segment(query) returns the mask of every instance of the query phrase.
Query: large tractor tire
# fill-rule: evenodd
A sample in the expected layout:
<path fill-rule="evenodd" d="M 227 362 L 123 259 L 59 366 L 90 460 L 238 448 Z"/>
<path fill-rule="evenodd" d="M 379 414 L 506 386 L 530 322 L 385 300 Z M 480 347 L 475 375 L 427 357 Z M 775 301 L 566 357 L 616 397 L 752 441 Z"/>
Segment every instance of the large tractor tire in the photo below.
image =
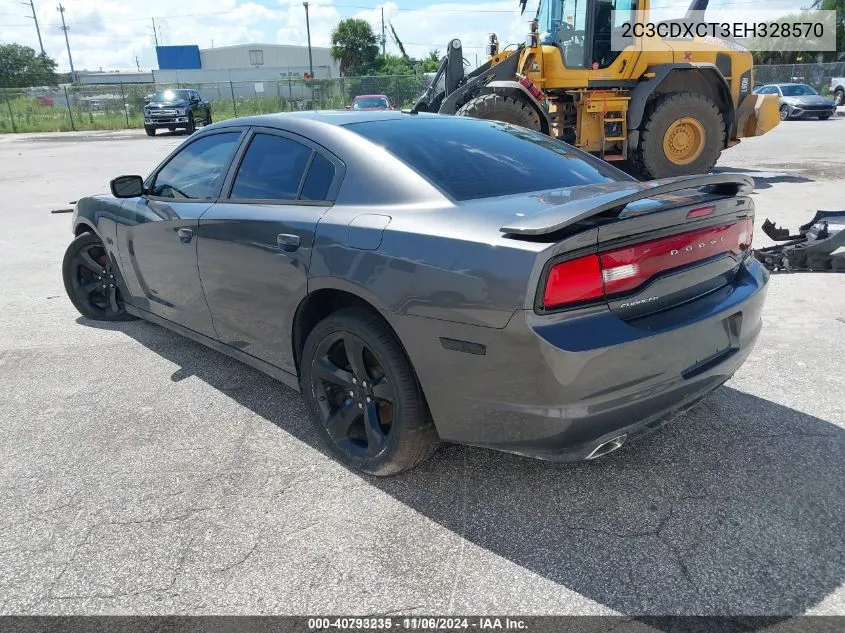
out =
<path fill-rule="evenodd" d="M 477 96 L 466 103 L 456 112 L 456 116 L 462 116 L 499 121 L 516 125 L 536 131 L 541 131 L 541 122 L 538 114 L 531 105 L 522 99 L 514 96 L 494 93 Z"/>
<path fill-rule="evenodd" d="M 711 100 L 701 94 L 685 92 L 667 94 L 656 99 L 647 109 L 644 117 L 639 147 L 635 149 L 631 157 L 634 169 L 644 178 L 653 179 L 695 174 L 706 174 L 711 170 L 719 158 L 725 140 L 725 125 L 719 110 Z"/>

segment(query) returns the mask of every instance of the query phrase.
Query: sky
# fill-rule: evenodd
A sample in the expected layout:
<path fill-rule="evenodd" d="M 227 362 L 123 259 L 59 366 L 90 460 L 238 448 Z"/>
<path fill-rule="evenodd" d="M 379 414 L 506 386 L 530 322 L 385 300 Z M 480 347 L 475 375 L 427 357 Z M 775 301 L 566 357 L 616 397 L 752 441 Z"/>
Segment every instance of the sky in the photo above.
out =
<path fill-rule="evenodd" d="M 159 42 L 167 45 L 194 44 L 204 48 L 250 43 L 306 44 L 305 11 L 300 0 L 205 0 L 201 3 L 175 3 L 170 0 L 62 0 L 75 70 L 147 70 L 156 67 L 152 17 L 159 28 Z M 432 2 L 425 0 L 399 0 L 383 2 L 372 0 L 312 0 L 309 5 L 312 46 L 329 46 L 332 28 L 343 18 L 354 17 L 366 19 L 380 36 L 382 8 L 386 25 L 392 23 L 410 56 L 423 58 L 432 48 L 444 52 L 446 43 L 455 36 L 464 44 L 464 55 L 473 66 L 476 54 L 482 61 L 488 33 L 496 32 L 503 46 L 523 41 L 539 0 L 528 0 L 528 10 L 520 17 L 517 0 L 478 2 Z M 0 43 L 14 42 L 40 49 L 28 0 L 0 0 Z M 58 62 L 60 72 L 69 70 L 68 56 L 62 31 L 58 0 L 34 0 L 45 51 Z M 711 6 L 752 8 L 756 6 L 798 8 L 802 3 L 790 0 L 711 0 Z M 387 27 L 387 52 L 399 53 Z M 680 12 L 686 8 L 689 0 L 682 0 L 678 4 Z M 663 7 L 674 0 L 655 0 Z"/>

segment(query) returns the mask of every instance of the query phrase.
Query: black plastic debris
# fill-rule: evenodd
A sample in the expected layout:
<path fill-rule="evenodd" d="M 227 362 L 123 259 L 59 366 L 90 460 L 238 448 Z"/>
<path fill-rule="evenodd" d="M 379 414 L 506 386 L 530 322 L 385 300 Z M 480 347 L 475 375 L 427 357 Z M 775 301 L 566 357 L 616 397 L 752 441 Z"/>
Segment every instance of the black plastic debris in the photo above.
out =
<path fill-rule="evenodd" d="M 783 243 L 770 247 L 755 250 L 755 256 L 766 268 L 773 272 L 845 272 L 845 211 L 817 211 L 813 219 L 800 227 L 798 234 L 790 234 L 789 230 L 778 227 L 767 218 L 762 227 L 763 232 L 774 241 Z"/>

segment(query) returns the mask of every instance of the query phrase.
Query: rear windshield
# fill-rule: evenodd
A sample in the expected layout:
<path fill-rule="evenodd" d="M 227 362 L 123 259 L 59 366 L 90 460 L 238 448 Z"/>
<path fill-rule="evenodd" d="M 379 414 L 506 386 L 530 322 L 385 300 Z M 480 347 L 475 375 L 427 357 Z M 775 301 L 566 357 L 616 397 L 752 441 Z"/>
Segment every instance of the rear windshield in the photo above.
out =
<path fill-rule="evenodd" d="M 448 116 L 428 117 L 420 116 L 397 120 L 387 120 L 347 124 L 347 128 L 385 148 L 455 200 L 466 200 L 616 181 L 623 177 L 600 161 L 575 150 L 571 146 L 542 134 L 498 122 Z"/>

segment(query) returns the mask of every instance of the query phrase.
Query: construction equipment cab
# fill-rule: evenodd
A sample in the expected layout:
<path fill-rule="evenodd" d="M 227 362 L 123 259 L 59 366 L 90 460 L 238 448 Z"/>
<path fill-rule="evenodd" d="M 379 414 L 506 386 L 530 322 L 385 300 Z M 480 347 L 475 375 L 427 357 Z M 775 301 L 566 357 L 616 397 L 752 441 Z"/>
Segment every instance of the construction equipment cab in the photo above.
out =
<path fill-rule="evenodd" d="M 649 23 L 649 0 L 541 0 L 526 42 L 512 50 L 500 50 L 496 34 L 489 36 L 487 62 L 465 75 L 461 41 L 453 39 L 430 86 L 414 105 L 414 110 L 498 120 L 546 133 L 622 166 L 646 179 L 710 172 L 722 150 L 738 143 L 740 138 L 764 134 L 779 123 L 778 99 L 753 94 L 752 57 L 748 49 L 714 38 L 645 39 L 633 36 L 631 25 Z M 679 22 L 699 20 L 708 0 L 694 0 Z"/>

